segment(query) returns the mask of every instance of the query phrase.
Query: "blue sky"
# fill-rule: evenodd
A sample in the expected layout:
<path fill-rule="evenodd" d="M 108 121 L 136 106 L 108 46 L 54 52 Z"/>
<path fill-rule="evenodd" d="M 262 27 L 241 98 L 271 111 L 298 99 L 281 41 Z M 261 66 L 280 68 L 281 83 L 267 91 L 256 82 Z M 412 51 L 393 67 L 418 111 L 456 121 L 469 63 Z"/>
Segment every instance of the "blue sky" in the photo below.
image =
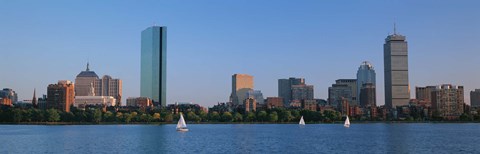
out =
<path fill-rule="evenodd" d="M 466 86 L 465 97 L 469 103 L 469 91 L 480 87 L 480 18 L 479 1 L 472 0 L 462 1 L 437 1 L 433 0 L 419 1 L 376 1 L 372 0 L 360 1 L 232 1 L 217 0 L 213 1 L 49 1 L 22 1 L 0 0 L 0 64 L 2 68 L 0 76 L 0 88 L 8 87 L 17 91 L 20 100 L 32 98 L 33 88 L 37 88 L 37 95 L 46 94 L 47 85 L 62 80 L 74 80 L 75 76 L 85 68 L 86 62 L 90 61 L 91 68 L 100 76 L 109 75 L 123 80 L 123 97 L 139 96 L 140 70 L 140 32 L 146 28 L 155 24 L 168 27 L 167 38 L 167 103 L 189 101 L 207 106 L 227 101 L 231 91 L 231 75 L 235 73 L 245 73 L 255 76 L 255 88 L 262 91 L 265 96 L 277 96 L 277 79 L 291 77 L 305 77 L 307 84 L 315 85 L 315 98 L 327 99 L 327 88 L 338 78 L 355 78 L 357 70 L 362 61 L 367 60 L 374 64 L 377 75 L 377 104 L 384 104 L 383 77 L 383 45 L 385 37 L 393 31 L 393 21 L 397 22 L 397 29 L 400 34 L 406 35 L 409 47 L 409 61 L 411 93 L 413 99 L 415 86 L 436 85 L 446 83 Z"/>

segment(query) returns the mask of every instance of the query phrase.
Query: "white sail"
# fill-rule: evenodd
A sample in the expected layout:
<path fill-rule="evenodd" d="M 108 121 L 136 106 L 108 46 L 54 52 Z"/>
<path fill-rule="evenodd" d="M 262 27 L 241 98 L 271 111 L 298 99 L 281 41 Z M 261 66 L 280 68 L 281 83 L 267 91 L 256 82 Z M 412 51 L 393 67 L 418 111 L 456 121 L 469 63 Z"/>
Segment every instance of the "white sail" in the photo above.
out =
<path fill-rule="evenodd" d="M 299 125 L 305 125 L 305 123 L 303 117 L 303 115 L 300 120 Z"/>
<path fill-rule="evenodd" d="M 186 126 L 187 128 L 186 123 L 184 119 L 182 114 L 180 114 L 180 118 L 177 124 L 177 128 L 176 126 L 177 129 L 182 128 L 186 128 Z"/>
<path fill-rule="evenodd" d="M 344 127 L 349 127 L 350 126 L 350 122 L 348 116 L 346 116 L 346 118 L 345 122 Z"/>

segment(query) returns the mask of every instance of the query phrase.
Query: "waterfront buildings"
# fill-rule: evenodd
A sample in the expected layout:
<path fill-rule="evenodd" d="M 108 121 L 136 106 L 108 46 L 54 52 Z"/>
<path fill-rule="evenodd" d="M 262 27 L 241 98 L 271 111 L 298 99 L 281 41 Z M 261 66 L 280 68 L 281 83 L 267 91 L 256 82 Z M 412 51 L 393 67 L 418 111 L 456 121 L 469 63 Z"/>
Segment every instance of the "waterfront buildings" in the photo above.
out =
<path fill-rule="evenodd" d="M 75 97 L 82 96 L 111 96 L 116 100 L 115 104 L 121 105 L 122 89 L 122 80 L 118 79 L 114 79 L 108 75 L 104 75 L 101 80 L 94 71 L 91 71 L 89 67 L 89 63 L 87 63 L 87 67 L 85 71 L 81 71 L 76 77 L 75 82 Z M 94 93 L 90 95 L 92 85 L 94 89 Z M 93 98 L 88 98 L 89 100 L 93 100 Z M 106 99 L 110 99 L 109 97 L 105 97 Z M 86 97 L 81 99 L 87 99 Z M 84 103 L 83 101 L 79 103 Z"/>
<path fill-rule="evenodd" d="M 12 106 L 12 100 L 10 98 L 6 97 L 2 98 L 0 98 L 0 105 L 8 106 Z"/>
<path fill-rule="evenodd" d="M 259 90 L 249 90 L 247 93 L 247 97 L 249 98 L 251 97 L 255 99 L 258 104 L 263 105 L 265 104 L 264 98 L 262 92 Z"/>
<path fill-rule="evenodd" d="M 430 107 L 431 105 L 432 98 L 432 93 L 436 88 L 436 86 L 427 86 L 425 87 L 415 87 L 415 93 L 417 104 L 418 104 L 422 105 L 426 107 Z"/>
<path fill-rule="evenodd" d="M 74 101 L 75 94 L 74 93 L 74 85 L 75 84 L 70 81 L 66 80 L 61 80 L 56 84 L 52 84 L 48 85 L 47 92 L 47 108 L 52 108 L 66 112 L 70 112 L 70 106 L 73 105 Z"/>
<path fill-rule="evenodd" d="M 401 106 L 408 105 L 410 97 L 410 93 L 408 75 L 408 49 L 406 39 L 404 35 L 397 34 L 394 27 L 394 34 L 390 35 L 385 39 L 384 50 L 384 60 L 385 94 L 385 105 L 389 108 L 394 108 L 397 106 Z"/>
<path fill-rule="evenodd" d="M 253 90 L 254 86 L 253 76 L 252 76 L 245 74 L 236 74 L 232 75 L 232 91 L 230 97 L 230 102 L 231 102 L 235 105 L 240 105 L 248 98 L 247 95 L 248 91 Z"/>
<path fill-rule="evenodd" d="M 364 84 L 368 84 L 368 88 L 369 86 L 372 91 L 368 91 L 370 92 L 373 92 L 373 94 L 367 94 L 375 96 L 376 94 L 375 88 L 376 86 L 376 74 L 372 64 L 370 62 L 366 61 L 364 61 L 360 66 L 357 72 L 357 87 L 357 97 L 356 95 L 357 100 L 360 100 L 360 104 L 362 104 L 361 101 L 361 97 L 362 93 L 361 92 L 364 85 Z M 376 102 L 376 98 L 374 97 L 372 98 L 374 99 L 369 102 Z M 371 89 L 372 88 L 373 86 L 373 89 Z"/>
<path fill-rule="evenodd" d="M 360 92 L 360 106 L 363 107 L 375 107 L 376 105 L 376 88 L 374 84 L 372 83 L 363 83 Z"/>
<path fill-rule="evenodd" d="M 291 96 L 292 101 L 297 100 L 297 101 L 306 100 L 313 100 L 314 98 L 314 89 L 313 85 L 310 85 L 303 84 L 299 85 L 292 85 L 292 90 L 291 88 L 292 94 L 292 98 Z"/>
<path fill-rule="evenodd" d="M 283 108 L 284 106 L 283 101 L 284 99 L 280 97 L 267 97 L 266 101 L 267 109 L 278 108 Z"/>
<path fill-rule="evenodd" d="M 18 101 L 18 97 L 17 93 L 13 90 L 9 88 L 5 88 L 1 90 L 0 91 L 0 98 L 8 98 L 11 102 L 13 104 L 17 102 Z"/>
<path fill-rule="evenodd" d="M 292 86 L 297 85 L 305 85 L 305 81 L 304 78 L 297 78 L 291 77 L 287 79 L 278 79 L 278 97 L 279 97 L 283 98 L 283 102 L 286 104 L 289 104 L 292 99 Z"/>
<path fill-rule="evenodd" d="M 475 90 L 470 92 L 470 104 L 472 108 L 476 108 L 480 107 L 480 89 L 475 89 Z"/>
<path fill-rule="evenodd" d="M 250 97 L 246 99 L 245 98 L 244 103 L 245 111 L 247 112 L 256 111 L 256 103 L 257 105 L 256 99 L 252 98 L 254 97 Z"/>
<path fill-rule="evenodd" d="M 147 97 L 152 99 L 154 103 L 157 103 L 162 106 L 166 106 L 166 69 L 166 52 L 167 48 L 166 43 L 166 27 L 162 26 L 153 26 L 149 27 L 141 32 L 141 76 L 140 95 L 143 97 Z"/>
<path fill-rule="evenodd" d="M 357 80 L 355 79 L 337 79 L 335 84 L 332 84 L 332 86 L 328 88 L 328 101 L 330 105 L 334 106 L 338 106 L 343 100 L 344 99 L 351 105 L 358 105 L 356 96 L 357 84 Z"/>
<path fill-rule="evenodd" d="M 454 119 L 458 119 L 461 114 L 464 113 L 464 90 L 463 86 L 456 86 L 449 84 L 444 84 L 440 86 L 436 86 L 436 88 L 432 91 L 431 95 L 432 103 L 432 107 L 434 112 L 434 116 L 439 116 L 445 119 L 451 120 Z"/>
<path fill-rule="evenodd" d="M 130 97 L 126 99 L 127 103 L 127 106 L 132 107 L 136 107 L 145 108 L 153 106 L 152 100 L 150 98 L 146 97 Z"/>

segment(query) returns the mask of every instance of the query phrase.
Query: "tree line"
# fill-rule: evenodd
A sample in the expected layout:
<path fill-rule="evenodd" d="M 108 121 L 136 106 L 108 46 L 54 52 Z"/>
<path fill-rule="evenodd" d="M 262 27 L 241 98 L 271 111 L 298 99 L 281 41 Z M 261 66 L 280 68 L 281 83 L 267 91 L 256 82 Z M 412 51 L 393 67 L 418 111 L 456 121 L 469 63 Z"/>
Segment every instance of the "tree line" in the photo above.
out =
<path fill-rule="evenodd" d="M 89 108 L 84 110 L 80 110 L 76 108 L 71 108 L 71 112 L 65 112 L 55 109 L 50 109 L 44 110 L 32 108 L 27 109 L 10 107 L 0 109 L 0 122 L 5 123 L 39 122 L 96 123 L 108 122 L 117 123 L 146 123 L 157 122 L 172 123 L 178 121 L 180 113 L 175 114 L 171 110 L 165 109 L 152 109 L 148 110 L 134 109 L 119 109 L 110 108 L 105 111 L 100 108 Z M 273 109 L 271 110 L 264 110 L 240 113 L 241 112 L 221 112 L 213 111 L 208 113 L 202 110 L 186 111 L 183 114 L 186 121 L 197 123 L 204 122 L 264 122 L 281 123 L 298 122 L 301 116 L 304 116 L 305 122 L 332 122 L 342 120 L 340 112 L 327 110 L 323 112 L 318 112 L 305 110 Z"/>

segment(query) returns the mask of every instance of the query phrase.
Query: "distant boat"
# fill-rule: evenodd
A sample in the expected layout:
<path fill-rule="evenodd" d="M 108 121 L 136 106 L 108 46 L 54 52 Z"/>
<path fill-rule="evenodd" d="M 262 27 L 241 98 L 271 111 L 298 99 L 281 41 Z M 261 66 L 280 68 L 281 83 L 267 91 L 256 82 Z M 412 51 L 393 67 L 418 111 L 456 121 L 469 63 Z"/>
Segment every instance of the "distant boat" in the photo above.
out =
<path fill-rule="evenodd" d="M 346 119 L 344 125 L 344 127 L 349 128 L 350 126 L 350 122 L 347 114 Z"/>
<path fill-rule="evenodd" d="M 300 120 L 299 125 L 305 125 L 305 120 L 304 122 L 303 115 Z"/>
<path fill-rule="evenodd" d="M 188 131 L 188 129 L 186 125 L 186 123 L 182 114 L 180 114 L 180 118 L 177 124 L 176 129 L 177 131 L 184 132 Z"/>

